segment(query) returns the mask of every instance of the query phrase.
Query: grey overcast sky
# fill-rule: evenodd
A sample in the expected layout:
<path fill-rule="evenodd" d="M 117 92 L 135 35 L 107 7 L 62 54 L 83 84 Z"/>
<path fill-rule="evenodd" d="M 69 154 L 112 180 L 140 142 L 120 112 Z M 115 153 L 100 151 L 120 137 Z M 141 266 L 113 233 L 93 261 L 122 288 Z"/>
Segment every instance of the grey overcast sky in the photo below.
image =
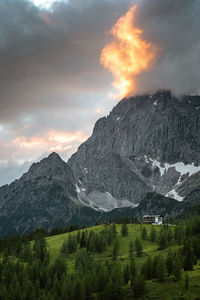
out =
<path fill-rule="evenodd" d="M 100 60 L 102 49 L 113 40 L 110 30 L 120 17 L 126 14 L 133 5 L 137 5 L 137 9 L 134 19 L 134 25 L 142 30 L 142 38 L 158 46 L 160 50 L 154 63 L 148 71 L 141 72 L 134 77 L 135 86 L 131 94 L 151 92 L 161 89 L 170 89 L 176 94 L 182 94 L 186 93 L 195 94 L 199 93 L 200 81 L 200 0 L 106 0 L 61 0 L 57 1 L 49 0 L 0 0 L 0 186 L 10 182 L 24 173 L 33 161 L 37 161 L 53 151 L 57 151 L 66 162 L 79 145 L 91 135 L 95 121 L 102 116 L 107 114 L 117 102 L 110 96 L 116 91 L 112 85 L 113 75 L 101 65 Z"/>

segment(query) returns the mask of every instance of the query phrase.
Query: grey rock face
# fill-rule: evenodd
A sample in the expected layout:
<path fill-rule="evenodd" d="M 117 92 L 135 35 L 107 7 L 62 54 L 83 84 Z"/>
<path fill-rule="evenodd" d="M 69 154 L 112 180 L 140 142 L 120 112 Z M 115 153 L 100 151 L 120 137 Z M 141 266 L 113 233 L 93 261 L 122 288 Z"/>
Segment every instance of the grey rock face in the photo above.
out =
<path fill-rule="evenodd" d="M 11 233 L 24 233 L 29 232 L 37 228 L 42 227 L 48 229 L 52 227 L 63 227 L 68 225 L 73 217 L 78 214 L 81 207 L 77 195 L 75 178 L 71 169 L 56 153 L 52 153 L 49 157 L 44 159 L 40 162 L 32 165 L 27 173 L 24 174 L 20 179 L 13 182 L 12 184 L 4 186 L 0 189 L 0 235 L 3 235 Z"/>
<path fill-rule="evenodd" d="M 96 123 L 91 137 L 79 147 L 78 151 L 70 158 L 68 162 L 74 172 L 75 176 L 79 179 L 86 190 L 86 194 L 90 194 L 92 191 L 109 192 L 112 196 L 122 200 L 126 199 L 135 204 L 139 203 L 147 192 L 154 190 L 162 194 L 170 193 L 176 198 L 180 196 L 175 193 L 179 184 L 185 180 L 194 173 L 200 170 L 200 96 L 186 96 L 180 99 L 173 97 L 170 92 L 164 91 L 152 95 L 141 96 L 125 99 L 119 102 L 113 109 L 109 116 L 99 119 Z M 193 173 L 187 173 L 193 165 Z"/>
<path fill-rule="evenodd" d="M 187 178 L 187 179 L 179 186 L 177 190 L 179 194 L 183 196 L 184 198 L 184 202 L 190 202 L 193 204 L 199 204 L 200 202 L 200 171 Z"/>
<path fill-rule="evenodd" d="M 158 213 L 166 217 L 175 216 L 194 204 L 199 203 L 200 189 L 200 96 L 186 96 L 178 100 L 168 92 L 160 92 L 153 95 L 141 96 L 122 100 L 115 106 L 109 116 L 99 119 L 96 123 L 91 137 L 79 147 L 78 151 L 65 163 L 58 154 L 53 153 L 38 163 L 32 165 L 27 173 L 11 184 L 0 187 L 0 236 L 12 233 L 27 233 L 39 227 L 47 229 L 54 227 L 63 227 L 73 224 L 92 224 L 96 221 L 106 220 L 110 217 L 122 215 L 140 216 L 144 213 Z M 167 197 L 171 197 L 184 202 L 180 203 Z"/>

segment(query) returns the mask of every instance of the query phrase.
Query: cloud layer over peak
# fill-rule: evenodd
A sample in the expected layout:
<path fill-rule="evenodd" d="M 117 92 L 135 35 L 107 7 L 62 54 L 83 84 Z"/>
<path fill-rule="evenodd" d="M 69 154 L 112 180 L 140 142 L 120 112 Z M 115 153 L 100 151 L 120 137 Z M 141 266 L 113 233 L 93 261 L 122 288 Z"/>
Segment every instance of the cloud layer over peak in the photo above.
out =
<path fill-rule="evenodd" d="M 30 0 L 0 0 L 0 185 L 13 179 L 25 169 L 26 164 L 21 168 L 21 164 L 27 161 L 35 160 L 53 149 L 58 151 L 66 160 L 84 139 L 90 135 L 95 122 L 99 117 L 108 113 L 116 103 L 108 97 L 115 90 L 111 87 L 112 75 L 100 65 L 101 52 L 105 45 L 110 42 L 111 38 L 109 31 L 121 16 L 125 14 L 132 5 L 137 4 L 138 8 L 135 21 L 137 27 L 143 30 L 143 37 L 159 46 L 161 50 L 153 68 L 136 76 L 136 89 L 132 92 L 137 93 L 151 92 L 160 89 L 171 89 L 175 94 L 192 93 L 198 93 L 200 86 L 200 0 L 132 0 L 77 0 L 59 1 L 49 10 L 36 7 Z"/>

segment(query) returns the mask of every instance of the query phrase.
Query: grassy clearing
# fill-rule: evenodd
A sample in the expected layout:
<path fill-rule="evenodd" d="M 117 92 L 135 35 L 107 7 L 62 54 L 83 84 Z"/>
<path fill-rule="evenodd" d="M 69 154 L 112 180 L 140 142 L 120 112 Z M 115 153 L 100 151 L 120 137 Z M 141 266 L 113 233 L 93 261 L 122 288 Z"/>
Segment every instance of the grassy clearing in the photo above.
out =
<path fill-rule="evenodd" d="M 200 260 L 198 263 L 192 271 L 187 271 L 189 278 L 189 288 L 186 290 L 184 286 L 184 280 L 186 272 L 182 272 L 182 279 L 178 282 L 174 282 L 173 278 L 170 278 L 166 280 L 166 282 L 159 283 L 155 280 L 151 280 L 147 281 L 146 280 L 147 292 L 144 298 L 146 300 L 153 300 L 157 299 L 162 300 L 199 300 L 200 298 Z"/>
<path fill-rule="evenodd" d="M 153 256 L 157 254 L 165 254 L 168 250 L 168 248 L 164 250 L 158 251 L 158 245 L 156 242 L 152 242 L 148 240 L 141 240 L 141 225 L 137 224 L 128 224 L 128 228 L 129 234 L 127 237 L 123 237 L 120 233 L 121 229 L 121 224 L 117 224 L 117 237 L 119 241 L 119 251 L 118 258 L 124 263 L 129 261 L 129 245 L 131 240 L 134 242 L 136 238 L 139 238 L 142 244 L 144 252 L 142 257 L 137 257 L 135 251 L 134 254 L 135 260 L 138 267 L 142 265 L 148 255 Z M 46 238 L 51 258 L 53 260 L 59 255 L 62 244 L 63 244 L 64 240 L 68 238 L 69 232 L 55 236 L 50 237 Z M 99 260 L 103 260 L 112 259 L 112 244 L 111 246 L 107 246 L 105 251 L 101 254 L 95 253 L 93 255 L 95 259 Z M 92 230 L 98 232 L 102 230 L 105 225 L 101 225 L 93 227 L 87 229 L 79 230 L 82 231 L 88 231 Z M 75 253 L 68 256 L 68 264 L 71 268 L 74 264 Z M 148 235 L 150 234 L 151 229 L 152 225 L 145 225 Z M 161 226 L 155 226 L 156 231 L 159 232 Z M 76 235 L 78 231 L 73 231 L 75 232 L 70 233 L 72 235 Z M 177 248 L 177 245 L 172 245 L 171 248 Z"/>
<path fill-rule="evenodd" d="M 182 279 L 178 282 L 174 281 L 173 277 L 167 278 L 165 282 L 160 283 L 156 280 L 150 280 L 146 281 L 146 289 L 147 291 L 145 295 L 142 299 L 149 300 L 200 300 L 200 260 L 192 271 L 188 271 L 189 281 L 189 288 L 185 291 L 184 285 L 184 281 L 186 272 L 182 271 Z M 121 230 L 121 225 L 119 224 L 115 227 L 117 227 L 117 237 L 119 241 L 119 249 L 118 260 L 119 258 L 123 265 L 129 262 L 129 245 L 131 240 L 134 242 L 136 238 L 139 238 L 142 244 L 143 248 L 143 254 L 141 257 L 137 257 L 136 252 L 134 252 L 134 256 L 137 268 L 140 268 L 146 259 L 146 257 L 150 255 L 152 257 L 156 255 L 166 255 L 170 247 L 163 250 L 158 250 L 158 244 L 149 240 L 142 240 L 141 235 L 141 225 L 137 224 L 128 224 L 128 228 L 129 234 L 127 237 L 123 237 L 120 232 Z M 53 260 L 59 255 L 61 246 L 62 246 L 64 240 L 68 238 L 69 233 L 65 233 L 55 236 L 49 237 L 46 239 L 51 259 Z M 113 245 L 107 246 L 105 251 L 101 254 L 95 253 L 93 255 L 94 259 L 104 261 L 112 259 L 112 251 Z M 67 259 L 68 273 L 74 270 L 75 253 L 69 255 Z M 105 225 L 100 225 L 90 228 L 81 230 L 79 231 L 87 230 L 88 232 L 91 230 L 98 232 L 102 230 Z M 149 237 L 152 226 L 153 225 L 145 225 Z M 178 249 L 180 247 L 176 244 L 171 244 L 170 248 L 174 249 Z M 160 230 L 160 226 L 155 226 L 156 231 L 159 232 Z M 77 230 L 69 234 L 75 235 L 77 234 Z M 174 230 L 173 226 L 171 230 Z"/>

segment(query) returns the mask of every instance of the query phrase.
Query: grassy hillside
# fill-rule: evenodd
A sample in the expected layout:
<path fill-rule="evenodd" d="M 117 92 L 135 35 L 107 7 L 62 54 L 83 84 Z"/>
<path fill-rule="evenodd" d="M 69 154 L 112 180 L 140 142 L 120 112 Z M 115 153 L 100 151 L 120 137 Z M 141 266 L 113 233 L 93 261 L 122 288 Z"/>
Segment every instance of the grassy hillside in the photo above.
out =
<path fill-rule="evenodd" d="M 134 254 L 136 263 L 139 267 L 143 263 L 147 256 L 149 255 L 153 256 L 157 254 L 166 254 L 168 247 L 164 250 L 158 250 L 158 244 L 149 240 L 142 240 L 141 235 L 141 225 L 137 224 L 128 224 L 128 237 L 123 237 L 120 232 L 122 224 L 116 224 L 117 233 L 117 237 L 119 241 L 119 249 L 118 258 L 123 262 L 129 261 L 129 244 L 131 240 L 134 242 L 136 238 L 139 238 L 142 244 L 144 252 L 141 258 L 136 257 L 136 252 L 134 249 Z M 51 259 L 55 259 L 59 255 L 61 247 L 64 241 L 64 240 L 68 239 L 69 234 L 72 235 L 77 235 L 78 230 L 71 233 L 66 233 L 46 238 L 48 247 L 50 254 Z M 111 245 L 106 247 L 106 249 L 102 254 L 94 253 L 93 256 L 98 260 L 103 260 L 112 259 L 112 251 L 113 245 Z M 84 231 L 88 231 L 88 234 L 92 229 L 92 231 L 99 232 L 104 229 L 105 225 L 99 225 L 100 226 L 89 227 L 91 228 L 80 230 L 80 232 Z M 68 255 L 67 261 L 70 266 L 74 264 L 75 253 Z M 149 237 L 152 226 L 153 225 L 143 225 L 146 229 Z M 161 226 L 154 226 L 158 234 Z M 174 244 L 170 246 L 173 249 L 177 249 L 178 245 Z M 173 226 L 172 229 L 173 231 Z"/>
<path fill-rule="evenodd" d="M 0 299 L 41 300 L 128 300 L 136 299 L 151 300 L 200 300 L 200 216 L 190 220 L 187 225 L 171 226 L 158 226 L 134 224 L 121 224 L 101 225 L 44 238 L 42 230 L 35 232 L 29 237 L 20 237 L 14 236 L 5 238 L 0 241 Z"/>
<path fill-rule="evenodd" d="M 199 260 L 192 271 L 187 271 L 189 278 L 189 286 L 187 290 L 184 288 L 186 272 L 182 269 L 181 280 L 177 282 L 174 280 L 173 276 L 168 277 L 164 282 L 159 282 L 155 279 L 146 281 L 146 292 L 142 299 L 150 299 L 154 300 L 158 299 L 162 300 L 173 299 L 192 299 L 196 300 L 200 299 L 200 262 Z M 160 255 L 165 258 L 166 257 L 170 247 L 173 250 L 178 250 L 180 246 L 174 242 L 164 249 L 159 251 L 158 243 L 147 240 L 143 240 L 141 237 L 141 225 L 137 224 L 128 224 L 128 236 L 124 237 L 121 234 L 121 224 L 116 224 L 117 234 L 116 238 L 119 240 L 119 251 L 117 257 L 121 264 L 125 265 L 130 262 L 129 255 L 129 245 L 131 240 L 134 242 L 137 237 L 140 240 L 143 247 L 143 252 L 141 257 L 137 257 L 135 249 L 133 253 L 136 265 L 139 271 L 141 268 L 148 256 L 155 257 L 153 256 Z M 67 233 L 47 238 L 47 244 L 50 254 L 51 260 L 55 260 L 60 253 L 61 247 L 64 241 L 68 239 L 69 233 Z M 93 258 L 97 261 L 112 261 L 112 256 L 113 242 L 110 246 L 106 246 L 106 249 L 101 254 L 97 253 L 93 253 Z M 73 272 L 76 253 L 72 253 L 67 255 L 67 264 L 69 272 Z M 82 230 L 79 231 L 91 231 L 99 232 L 105 228 L 105 224 Z M 152 225 L 143 225 L 146 229 L 149 238 Z M 154 226 L 155 229 L 158 235 L 162 226 Z M 76 236 L 78 231 L 75 231 L 69 234 Z M 171 225 L 170 229 L 174 232 L 175 227 Z"/>

